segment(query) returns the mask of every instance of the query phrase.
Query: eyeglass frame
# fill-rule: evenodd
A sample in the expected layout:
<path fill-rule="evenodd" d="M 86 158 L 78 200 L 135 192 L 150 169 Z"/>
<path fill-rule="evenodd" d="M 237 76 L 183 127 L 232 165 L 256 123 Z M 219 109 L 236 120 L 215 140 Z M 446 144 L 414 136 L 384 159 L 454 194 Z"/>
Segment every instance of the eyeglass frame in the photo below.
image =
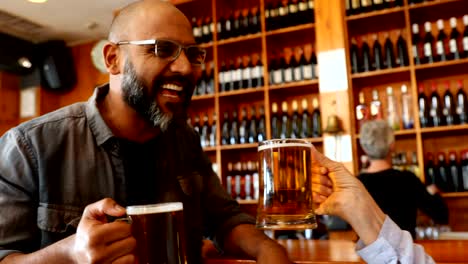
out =
<path fill-rule="evenodd" d="M 203 58 L 201 63 L 194 63 L 189 60 L 192 65 L 199 66 L 203 65 L 205 61 L 207 52 L 206 49 L 202 48 L 195 44 L 187 45 L 183 45 L 175 41 L 167 39 L 147 39 L 145 40 L 138 40 L 122 41 L 118 41 L 118 42 L 114 44 L 119 46 L 122 45 L 154 45 L 155 50 L 154 51 L 155 56 L 159 57 L 163 59 L 167 59 L 172 62 L 173 61 L 177 60 L 180 55 L 182 50 L 187 53 L 187 49 L 192 48 L 194 47 L 203 52 Z M 169 42 L 177 45 L 178 46 L 178 50 L 175 56 L 173 56 L 165 58 L 158 56 L 157 51 L 157 47 L 158 41 L 162 41 L 160 40 Z"/>

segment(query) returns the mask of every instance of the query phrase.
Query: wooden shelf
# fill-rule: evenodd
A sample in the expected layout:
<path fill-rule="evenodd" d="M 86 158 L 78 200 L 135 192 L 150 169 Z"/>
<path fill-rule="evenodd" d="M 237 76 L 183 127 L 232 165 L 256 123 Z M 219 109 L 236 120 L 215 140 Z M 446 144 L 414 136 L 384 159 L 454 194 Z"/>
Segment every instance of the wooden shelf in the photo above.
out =
<path fill-rule="evenodd" d="M 416 64 L 415 68 L 417 71 L 421 71 L 425 69 L 431 69 L 435 68 L 446 67 L 455 65 L 468 64 L 468 58 L 464 58 L 464 59 L 455 60 L 439 62 L 425 64 L 417 65 Z"/>
<path fill-rule="evenodd" d="M 223 150 L 233 150 L 250 149 L 256 149 L 258 147 L 258 143 L 251 143 L 247 144 L 243 144 L 227 145 L 223 145 L 220 147 L 222 151 Z"/>
<path fill-rule="evenodd" d="M 394 131 L 394 134 L 396 138 L 410 135 L 416 135 L 416 129 L 400 129 L 402 130 L 398 130 Z M 361 137 L 359 136 L 361 135 L 357 134 L 356 133 L 355 137 L 357 140 Z"/>
<path fill-rule="evenodd" d="M 462 125 L 444 126 L 439 127 L 421 128 L 421 133 L 424 134 L 436 133 L 440 132 L 459 131 L 464 130 L 468 130 L 468 124 L 464 124 Z"/>
<path fill-rule="evenodd" d="M 372 18 L 382 16 L 393 14 L 399 12 L 403 12 L 405 9 L 405 7 L 394 7 L 392 8 L 384 9 L 376 11 L 354 15 L 353 15 L 346 17 L 346 20 L 349 21 L 359 20 L 368 18 Z"/>
<path fill-rule="evenodd" d="M 315 80 L 308 80 L 304 81 L 287 83 L 278 85 L 272 85 L 268 88 L 271 90 L 276 90 L 289 88 L 294 87 L 302 87 L 307 86 L 318 85 L 318 79 L 313 79 Z"/>
<path fill-rule="evenodd" d="M 205 95 L 195 95 L 192 97 L 192 101 L 198 101 L 205 100 L 214 99 L 215 97 L 215 95 L 213 94 L 209 94 Z"/>
<path fill-rule="evenodd" d="M 323 137 L 317 137 L 315 138 L 306 138 L 306 140 L 311 142 L 312 143 L 323 143 Z"/>
<path fill-rule="evenodd" d="M 203 151 L 208 152 L 212 152 L 217 150 L 217 147 L 215 146 L 211 146 L 207 147 L 203 147 Z"/>
<path fill-rule="evenodd" d="M 351 77 L 353 79 L 360 79 L 374 77 L 386 75 L 400 74 L 401 73 L 408 72 L 409 74 L 410 70 L 410 67 L 408 66 L 404 66 L 406 67 L 401 67 L 388 69 L 378 70 L 368 72 L 358 73 L 352 74 Z"/>
<path fill-rule="evenodd" d="M 207 49 L 210 48 L 212 48 L 214 44 L 213 45 L 213 41 L 208 42 L 210 43 L 203 43 L 199 44 L 199 47 Z"/>
<path fill-rule="evenodd" d="M 279 29 L 270 31 L 267 31 L 265 35 L 270 36 L 282 34 L 289 33 L 302 30 L 311 29 L 315 27 L 315 24 L 313 23 L 309 23 L 307 24 L 303 24 L 301 25 L 284 28 Z"/>
<path fill-rule="evenodd" d="M 224 97 L 240 95 L 256 93 L 264 92 L 264 87 L 259 87 L 255 88 L 252 88 L 242 89 L 231 91 L 221 92 L 219 93 L 219 97 Z"/>
<path fill-rule="evenodd" d="M 233 38 L 222 40 L 217 41 L 217 45 L 219 46 L 224 45 L 235 43 L 252 40 L 256 39 L 260 39 L 262 35 L 262 33 L 258 33 L 254 34 L 250 34 L 245 36 L 241 36 Z"/>
<path fill-rule="evenodd" d="M 468 199 L 468 192 L 466 191 L 464 192 L 457 192 L 445 193 L 441 193 L 441 196 L 445 198 L 460 197 L 467 197 Z"/>
<path fill-rule="evenodd" d="M 258 203 L 258 200 L 240 200 L 240 199 L 236 201 L 240 204 L 252 204 L 254 205 Z"/>
<path fill-rule="evenodd" d="M 409 10 L 412 10 L 419 9 L 441 5 L 449 3 L 465 1 L 466 0 L 440 0 L 436 1 L 426 2 L 416 4 L 412 4 L 408 6 Z"/>

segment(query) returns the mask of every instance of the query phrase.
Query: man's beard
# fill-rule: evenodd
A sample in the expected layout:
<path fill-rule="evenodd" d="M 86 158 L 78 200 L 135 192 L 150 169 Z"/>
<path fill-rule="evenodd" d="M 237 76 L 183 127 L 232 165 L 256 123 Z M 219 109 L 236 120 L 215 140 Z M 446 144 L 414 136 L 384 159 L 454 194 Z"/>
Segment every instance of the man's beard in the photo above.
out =
<path fill-rule="evenodd" d="M 122 79 L 122 95 L 125 102 L 154 127 L 159 127 L 163 132 L 167 130 L 170 124 L 174 122 L 181 123 L 179 122 L 185 123 L 187 118 L 186 110 L 188 106 L 188 102 L 184 102 L 183 109 L 182 111 L 177 111 L 175 115 L 173 112 L 165 112 L 161 109 L 156 100 L 158 89 L 161 89 L 157 81 L 151 90 L 139 79 L 130 60 L 127 57 L 124 67 L 124 73 Z M 147 93 L 151 92 L 151 94 Z"/>

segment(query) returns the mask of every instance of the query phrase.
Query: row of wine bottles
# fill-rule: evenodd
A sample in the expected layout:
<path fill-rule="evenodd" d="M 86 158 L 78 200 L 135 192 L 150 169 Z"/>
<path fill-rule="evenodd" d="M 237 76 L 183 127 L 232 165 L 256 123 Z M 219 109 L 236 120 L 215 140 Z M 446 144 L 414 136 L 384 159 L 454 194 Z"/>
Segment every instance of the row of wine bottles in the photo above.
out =
<path fill-rule="evenodd" d="M 209 118 L 208 113 L 205 112 L 203 115 L 203 122 L 201 122 L 199 114 L 195 114 L 193 122 L 190 118 L 186 122 L 191 125 L 196 130 L 200 136 L 200 143 L 202 147 L 212 147 L 216 146 L 216 132 L 217 118 L 216 113 L 213 113 L 211 122 L 209 122 Z"/>
<path fill-rule="evenodd" d="M 344 0 L 345 3 L 346 15 L 356 15 L 361 13 L 365 13 L 369 12 L 388 8 L 392 8 L 396 6 L 403 6 L 403 0 Z"/>
<path fill-rule="evenodd" d="M 261 87 L 264 85 L 263 70 L 263 64 L 259 54 L 253 54 L 249 56 L 239 57 L 235 61 L 231 59 L 229 60 L 229 64 L 227 64 L 223 61 L 221 64 L 220 70 L 218 76 L 219 78 L 220 92 L 224 92 L 229 91 L 250 88 Z"/>
<path fill-rule="evenodd" d="M 365 72 L 390 68 L 409 66 L 409 62 L 407 44 L 400 30 L 396 45 L 396 53 L 395 50 L 395 46 L 390 38 L 390 34 L 387 32 L 384 33 L 385 39 L 384 45 L 381 44 L 377 33 L 372 35 L 373 41 L 372 50 L 366 37 L 361 37 L 362 43 L 360 47 L 357 44 L 356 38 L 351 38 L 350 55 L 352 73 Z"/>
<path fill-rule="evenodd" d="M 398 130 L 402 127 L 405 129 L 409 129 L 414 127 L 414 117 L 412 109 L 412 101 L 411 96 L 408 91 L 408 87 L 405 84 L 401 86 L 401 94 L 400 98 L 397 98 L 394 93 L 393 88 L 389 85 L 386 90 L 386 108 L 384 113 L 383 104 L 379 97 L 379 92 L 375 88 L 372 92 L 372 100 L 368 105 L 366 102 L 365 96 L 362 90 L 359 94 L 359 103 L 356 107 L 356 117 L 359 129 L 363 123 L 369 120 L 385 119 L 394 130 Z"/>
<path fill-rule="evenodd" d="M 306 45 L 303 50 L 301 47 L 296 47 L 293 53 L 291 48 L 286 48 L 282 55 L 278 53 L 270 58 L 269 67 L 269 76 L 270 84 L 280 85 L 279 84 L 308 80 L 317 79 L 319 74 L 316 55 L 313 51 L 311 45 Z"/>
<path fill-rule="evenodd" d="M 258 200 L 259 194 L 259 186 L 258 161 L 239 161 L 234 163 L 230 162 L 227 165 L 227 173 L 225 185 L 228 194 L 233 198 L 239 200 Z"/>
<path fill-rule="evenodd" d="M 421 38 L 418 24 L 412 24 L 412 44 L 414 60 L 415 64 L 434 63 L 434 62 L 452 60 L 468 57 L 468 15 L 466 15 L 462 18 L 464 26 L 464 34 L 460 33 L 457 27 L 457 18 L 453 17 L 449 19 L 451 30 L 450 35 L 446 34 L 444 29 L 445 27 L 444 22 L 441 18 L 436 22 L 438 30 L 437 38 L 432 33 L 432 25 L 429 21 L 424 23 L 424 27 L 425 33 L 424 38 Z"/>
<path fill-rule="evenodd" d="M 228 145 L 243 144 L 261 142 L 266 139 L 266 128 L 264 108 L 263 106 L 258 107 L 259 115 L 257 115 L 257 110 L 253 104 L 250 108 L 250 116 L 247 112 L 247 107 L 242 107 L 241 112 L 240 121 L 236 110 L 232 111 L 231 117 L 228 110 L 223 113 L 223 118 L 221 130 L 221 145 Z"/>
<path fill-rule="evenodd" d="M 468 150 L 462 150 L 460 153 L 460 157 L 457 157 L 457 151 L 448 151 L 448 160 L 446 152 L 439 152 L 435 154 L 431 153 L 426 153 L 425 172 L 425 181 L 427 185 L 434 184 L 443 192 L 459 192 L 468 191 Z"/>
<path fill-rule="evenodd" d="M 261 32 L 261 25 L 259 9 L 258 7 L 254 7 L 254 8 L 235 11 L 231 11 L 229 17 L 221 16 L 217 22 L 217 26 L 216 28 L 218 36 L 218 39 L 222 40 L 237 37 L 251 34 L 255 34 Z"/>
<path fill-rule="evenodd" d="M 272 133 L 272 138 L 307 138 L 320 137 L 322 136 L 321 115 L 317 98 L 315 96 L 312 100 L 313 112 L 309 113 L 308 100 L 304 97 L 301 102 L 301 111 L 300 113 L 297 100 L 291 101 L 292 113 L 290 116 L 288 108 L 288 102 L 284 101 L 281 104 L 281 116 L 278 110 L 278 103 L 272 103 L 271 127 Z"/>
<path fill-rule="evenodd" d="M 433 127 L 449 125 L 464 124 L 468 124 L 468 104 L 466 92 L 464 90 L 462 81 L 460 79 L 457 83 L 457 92 L 454 96 L 450 90 L 450 83 L 448 82 L 444 83 L 445 89 L 442 99 L 437 91 L 437 85 L 433 82 L 431 85 L 431 92 L 429 98 L 425 93 L 425 88 L 424 84 L 420 84 L 419 89 L 418 101 L 419 111 L 419 115 L 421 127 Z"/>
<path fill-rule="evenodd" d="M 266 6 L 265 11 L 266 29 L 269 31 L 292 26 L 309 23 L 313 23 L 315 21 L 314 4 L 314 0 L 289 0 L 287 1 L 281 1 L 271 2 Z"/>

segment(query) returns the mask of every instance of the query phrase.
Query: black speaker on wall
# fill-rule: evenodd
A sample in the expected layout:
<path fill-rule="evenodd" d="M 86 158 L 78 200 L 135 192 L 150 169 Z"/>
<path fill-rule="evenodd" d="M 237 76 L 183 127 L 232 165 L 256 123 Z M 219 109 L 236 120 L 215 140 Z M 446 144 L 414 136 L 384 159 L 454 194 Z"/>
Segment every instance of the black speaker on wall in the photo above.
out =
<path fill-rule="evenodd" d="M 76 74 L 73 61 L 73 57 L 70 48 L 66 46 L 65 42 L 61 40 L 53 40 L 38 44 L 37 45 L 37 54 L 40 61 L 41 87 L 54 90 L 66 90 L 72 88 L 76 83 Z"/>
<path fill-rule="evenodd" d="M 37 66 L 34 57 L 35 46 L 34 43 L 9 35 L 8 34 L 0 33 L 0 71 L 3 71 L 15 74 L 20 75 L 30 74 L 34 69 Z"/>

